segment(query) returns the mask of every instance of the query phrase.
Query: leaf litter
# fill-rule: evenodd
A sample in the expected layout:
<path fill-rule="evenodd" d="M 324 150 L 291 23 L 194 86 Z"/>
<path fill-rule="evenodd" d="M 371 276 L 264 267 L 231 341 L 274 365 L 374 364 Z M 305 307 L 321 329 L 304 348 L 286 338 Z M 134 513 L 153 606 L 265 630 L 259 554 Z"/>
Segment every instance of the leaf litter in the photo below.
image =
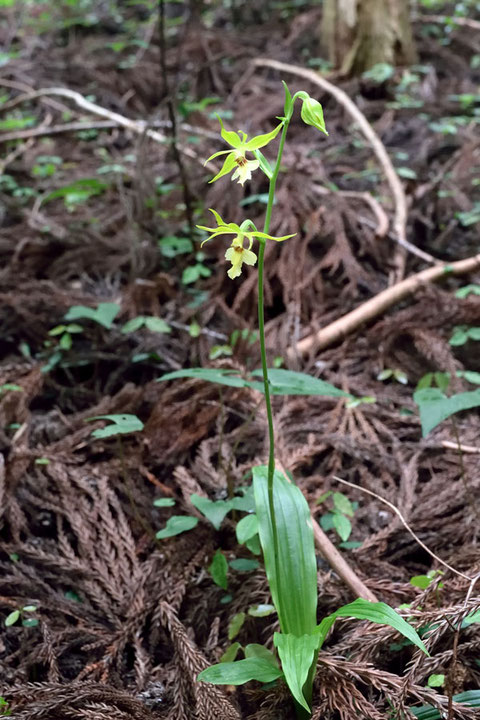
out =
<path fill-rule="evenodd" d="M 265 459 L 265 418 L 260 396 L 253 387 L 218 387 L 196 380 L 157 384 L 158 376 L 197 364 L 242 375 L 258 366 L 258 346 L 240 340 L 231 358 L 209 360 L 213 332 L 227 339 L 235 329 L 255 328 L 255 274 L 233 286 L 221 271 L 202 281 L 209 302 L 193 297 L 178 280 L 190 261 L 187 254 L 164 259 L 156 246 L 159 236 L 182 233 L 178 187 L 158 196 L 158 178 L 176 184 L 177 169 L 168 152 L 124 130 L 114 129 L 89 140 L 61 134 L 48 137 L 49 153 L 75 163 L 72 182 L 97 176 L 96 154 L 135 155 L 126 172 L 102 178 L 102 190 L 71 211 L 60 196 L 33 210 L 5 192 L 5 217 L 0 233 L 2 358 L 0 384 L 21 387 L 0 393 L 1 499 L 0 607 L 5 616 L 25 605 L 37 606 L 38 627 L 4 626 L 0 643 L 0 681 L 13 716 L 20 720 L 229 718 L 292 718 L 284 687 L 244 687 L 232 692 L 195 682 L 198 674 L 227 651 L 232 618 L 271 601 L 262 569 L 228 573 L 229 603 L 207 571 L 219 546 L 229 561 L 247 556 L 236 540 L 231 514 L 216 532 L 191 500 L 192 493 L 211 501 L 225 500 L 230 484 L 242 485 L 252 465 Z M 448 341 L 455 326 L 480 324 L 480 305 L 476 296 L 454 297 L 459 280 L 449 279 L 440 286 L 429 286 L 318 356 L 294 357 L 289 367 L 309 372 L 355 396 L 377 398 L 349 409 L 343 398 L 275 396 L 279 462 L 290 471 L 320 519 L 319 495 L 343 490 L 332 478 L 336 474 L 391 501 L 429 549 L 469 578 L 479 575 L 479 454 L 455 450 L 455 433 L 447 422 L 423 440 L 412 393 L 424 373 L 450 372 L 455 393 L 472 388 L 457 371 L 480 371 L 475 345 L 455 348 Z M 361 546 L 344 550 L 353 569 L 369 588 L 391 605 L 409 604 L 407 616 L 423 633 L 430 658 L 402 643 L 391 629 L 339 620 L 320 655 L 314 700 L 314 719 L 386 718 L 393 707 L 399 718 L 415 703 L 446 709 L 442 697 L 426 684 L 431 673 L 445 673 L 447 695 L 480 687 L 478 624 L 466 625 L 456 637 L 456 629 L 480 604 L 465 578 L 447 573 L 420 590 L 409 581 L 436 566 L 392 512 L 360 490 L 347 493 L 355 507 L 351 538 Z M 377 173 L 373 183 L 363 171 L 371 156 L 367 146 L 351 146 L 341 110 L 328 99 L 325 106 L 330 135 L 312 167 L 310 138 L 298 123 L 284 159 L 290 171 L 281 181 L 271 231 L 276 234 L 300 233 L 294 242 L 267 247 L 268 342 L 272 356 L 286 357 L 296 342 L 387 287 L 393 244 L 388 238 L 375 236 L 376 218 L 369 204 L 347 192 L 387 191 Z M 478 147 L 467 126 L 452 137 L 430 131 L 410 109 L 388 110 L 386 100 L 362 97 L 365 112 L 391 153 L 408 152 L 418 179 L 409 189 L 409 230 L 422 248 L 445 262 L 470 256 L 476 247 L 475 227 L 454 218 L 472 209 L 472 179 Z M 236 121 L 269 130 L 267 120 L 282 111 L 279 82 L 266 72 L 247 77 L 246 41 L 250 53 L 293 59 L 299 42 L 310 43 L 311 11 L 301 11 L 285 37 L 280 23 L 268 32 L 258 22 L 240 37 L 233 28 L 219 36 L 184 34 L 181 53 L 199 64 L 189 81 L 192 96 L 227 96 Z M 152 41 L 133 68 L 121 70 L 102 49 L 86 64 L 72 64 L 68 78 L 57 68 L 54 79 L 83 91 L 90 81 L 107 106 L 135 88 L 128 114 L 150 117 L 158 102 L 157 45 Z M 418 39 L 433 74 L 442 75 L 441 87 L 431 82 L 425 108 L 438 118 L 450 110 L 457 77 L 448 64 L 454 54 L 470 87 L 475 81 L 457 38 L 440 53 L 431 38 Z M 35 87 L 51 84 L 45 67 L 60 68 L 66 57 L 87 57 L 91 35 L 78 32 L 63 47 L 49 38 L 30 70 Z M 70 349 L 49 373 L 40 370 L 51 352 L 43 343 L 73 305 L 90 308 Z M 195 195 L 236 223 L 241 187 L 210 186 L 204 196 L 202 165 L 192 163 L 188 170 Z M 334 571 L 319 557 L 319 604 L 322 617 L 354 599 Z M 136 416 L 145 428 L 119 438 L 93 437 L 89 417 Z M 236 639 L 243 644 L 266 642 L 276 625 L 276 618 L 247 616 Z M 155 536 L 173 514 L 198 519 L 195 529 L 162 541 Z M 33 144 L 8 170 L 19 184 L 34 186 L 30 173 L 38 147 Z M 476 447 L 479 429 L 477 413 L 455 419 L 462 445 Z M 161 317 L 172 332 L 153 333 L 140 326 L 128 335 L 121 328 L 136 317 Z M 109 328 L 89 322 L 102 302 L 119 306 Z M 261 223 L 263 186 L 255 175 L 246 196 Z M 401 369 L 409 385 L 376 380 L 384 368 Z M 183 79 L 193 69 L 172 50 L 168 60 Z M 30 58 L 10 61 L 9 79 L 17 82 Z M 207 247 L 204 263 L 213 270 L 217 262 L 217 248 Z M 475 710 L 455 704 L 455 718 L 474 718 Z M 231 66 L 212 64 L 211 53 L 233 57 Z M 210 139 L 200 136 L 199 158 L 211 154 Z M 351 96 L 362 94 L 361 82 L 351 80 L 344 84 Z M 407 272 L 422 270 L 422 261 L 409 254 Z M 205 115 L 193 115 L 192 124 L 215 129 Z M 153 505 L 158 497 L 175 500 L 175 507 Z M 202 329 L 195 339 L 187 333 L 194 322 Z M 334 185 L 346 194 L 318 192 Z M 242 23 L 252 22 L 247 5 Z M 44 105 L 33 103 L 40 120 Z"/>

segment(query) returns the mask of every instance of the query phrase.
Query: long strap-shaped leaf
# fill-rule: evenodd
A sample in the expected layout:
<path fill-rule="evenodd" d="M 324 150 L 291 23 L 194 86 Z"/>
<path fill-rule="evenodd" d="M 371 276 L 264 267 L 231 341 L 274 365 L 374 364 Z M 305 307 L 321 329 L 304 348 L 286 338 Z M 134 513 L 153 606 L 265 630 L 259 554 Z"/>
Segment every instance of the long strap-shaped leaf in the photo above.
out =
<path fill-rule="evenodd" d="M 267 486 L 267 466 L 253 467 L 253 483 L 260 539 L 263 550 L 266 572 L 274 604 L 277 611 L 282 632 L 300 637 L 314 633 L 316 625 L 317 593 L 317 571 L 314 544 L 314 538 L 309 507 L 301 491 L 284 477 L 279 471 L 275 471 L 273 487 L 278 546 L 278 563 L 275 562 L 274 551 L 273 528 L 269 510 Z"/>
<path fill-rule="evenodd" d="M 321 647 L 326 637 L 336 618 L 341 617 L 352 617 L 358 619 L 365 619 L 375 623 L 389 626 L 395 629 L 419 648 L 428 655 L 428 651 L 413 627 L 401 617 L 398 613 L 385 603 L 379 602 L 375 603 L 359 598 L 357 600 L 340 608 L 336 611 L 323 619 L 317 629 L 319 637 L 319 647 Z"/>

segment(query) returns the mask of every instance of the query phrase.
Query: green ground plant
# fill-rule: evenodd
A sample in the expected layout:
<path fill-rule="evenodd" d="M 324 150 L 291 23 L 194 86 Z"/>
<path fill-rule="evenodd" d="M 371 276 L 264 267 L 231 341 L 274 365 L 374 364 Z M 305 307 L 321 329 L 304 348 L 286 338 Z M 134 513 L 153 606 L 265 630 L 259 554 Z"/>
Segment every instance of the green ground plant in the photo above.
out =
<path fill-rule="evenodd" d="M 273 603 L 278 616 L 280 631 L 275 633 L 273 640 L 278 656 L 263 646 L 246 645 L 242 660 L 234 659 L 240 647 L 236 642 L 228 651 L 228 660 L 209 667 L 199 675 L 198 680 L 215 684 L 240 685 L 252 680 L 268 683 L 283 679 L 291 690 L 298 718 L 311 717 L 313 686 L 318 653 L 337 617 L 353 617 L 391 626 L 424 652 L 425 647 L 414 629 L 388 605 L 359 599 L 341 608 L 317 623 L 317 570 L 311 514 L 301 490 L 275 466 L 275 443 L 271 394 L 314 394 L 352 398 L 346 393 L 322 381 L 304 374 L 277 368 L 268 369 L 264 322 L 264 263 L 266 242 L 287 242 L 293 235 L 277 237 L 269 234 L 276 189 L 287 133 L 297 99 L 301 101 L 301 119 L 327 135 L 321 104 L 302 90 L 292 96 L 284 82 L 285 94 L 284 114 L 271 132 L 248 139 L 245 133 L 226 130 L 220 117 L 221 137 L 231 148 L 214 153 L 208 161 L 225 155 L 223 166 L 210 183 L 229 175 L 243 185 L 259 169 L 270 182 L 263 230 L 258 230 L 252 220 L 246 219 L 240 224 L 225 222 L 215 210 L 211 210 L 216 223 L 215 227 L 197 226 L 210 235 L 205 241 L 221 236 L 233 236 L 224 256 L 231 265 L 227 273 L 232 280 L 240 276 L 244 265 L 258 265 L 258 324 L 262 370 L 253 371 L 249 379 L 239 376 L 238 372 L 213 368 L 194 368 L 172 372 L 159 379 L 164 380 L 193 377 L 236 387 L 251 387 L 264 393 L 267 413 L 269 444 L 268 465 L 252 467 L 254 508 L 237 524 L 238 541 L 251 542 L 258 534 Z M 195 496 L 191 500 L 217 529 L 230 509 L 247 510 L 247 506 L 244 497 L 232 497 L 227 501 L 213 501 Z M 227 588 L 228 563 L 222 552 L 217 551 L 209 568 L 213 580 L 223 589 Z M 280 135 L 276 161 L 272 167 L 262 150 Z M 341 515 L 347 518 L 345 501 Z M 244 623 L 240 616 L 235 625 Z M 236 635 L 229 629 L 230 640 Z M 253 248 L 258 243 L 258 257 Z"/>

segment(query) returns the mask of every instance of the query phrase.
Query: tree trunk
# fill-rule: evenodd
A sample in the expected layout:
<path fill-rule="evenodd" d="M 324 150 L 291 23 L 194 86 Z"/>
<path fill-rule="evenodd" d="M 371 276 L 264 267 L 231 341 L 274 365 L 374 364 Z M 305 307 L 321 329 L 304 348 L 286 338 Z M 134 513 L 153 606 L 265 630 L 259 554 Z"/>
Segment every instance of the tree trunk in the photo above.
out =
<path fill-rule="evenodd" d="M 328 52 L 328 57 L 334 68 L 339 69 L 345 74 L 359 74 L 379 63 L 387 63 L 393 66 L 404 64 L 408 65 L 416 62 L 416 54 L 411 27 L 409 21 L 409 0 L 325 0 L 321 31 L 322 44 Z"/>

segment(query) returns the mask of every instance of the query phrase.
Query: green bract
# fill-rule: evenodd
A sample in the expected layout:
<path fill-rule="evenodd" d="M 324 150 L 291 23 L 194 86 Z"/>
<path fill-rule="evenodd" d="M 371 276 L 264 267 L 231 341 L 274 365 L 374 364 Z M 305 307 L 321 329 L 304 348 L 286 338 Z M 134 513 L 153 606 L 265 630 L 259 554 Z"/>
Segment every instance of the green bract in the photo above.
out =
<path fill-rule="evenodd" d="M 223 167 L 215 177 L 208 182 L 213 182 L 234 170 L 231 180 L 238 179 L 239 183 L 243 185 L 245 181 L 251 179 L 251 175 L 252 171 L 258 168 L 261 164 L 259 159 L 247 160 L 246 155 L 247 151 L 252 152 L 267 145 L 270 141 L 274 139 L 282 127 L 283 123 L 281 123 L 270 133 L 259 135 L 247 141 L 247 136 L 245 132 L 240 131 L 242 138 L 237 132 L 225 130 L 221 118 L 218 117 L 221 127 L 221 136 L 234 150 L 226 150 L 217 152 L 210 156 L 206 162 L 208 162 L 221 155 L 227 154 Z"/>

